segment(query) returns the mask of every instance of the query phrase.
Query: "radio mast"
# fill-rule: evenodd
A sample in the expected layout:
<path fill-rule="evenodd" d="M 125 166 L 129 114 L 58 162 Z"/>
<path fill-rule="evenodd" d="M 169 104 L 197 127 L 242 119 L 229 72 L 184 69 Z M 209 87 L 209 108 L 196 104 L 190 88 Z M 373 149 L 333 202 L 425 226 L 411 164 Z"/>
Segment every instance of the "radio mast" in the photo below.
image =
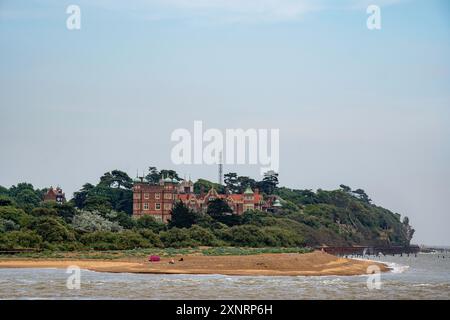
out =
<path fill-rule="evenodd" d="M 221 185 L 223 184 L 223 165 L 222 156 L 222 152 L 219 153 L 218 170 L 218 184 Z"/>

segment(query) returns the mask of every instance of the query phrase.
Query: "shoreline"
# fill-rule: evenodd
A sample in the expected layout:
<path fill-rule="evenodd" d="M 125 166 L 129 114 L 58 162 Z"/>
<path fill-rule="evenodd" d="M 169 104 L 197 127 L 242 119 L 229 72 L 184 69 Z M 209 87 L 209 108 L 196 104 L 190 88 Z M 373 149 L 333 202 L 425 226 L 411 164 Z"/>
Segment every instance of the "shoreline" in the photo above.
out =
<path fill-rule="evenodd" d="M 161 274 L 187 274 L 210 275 L 214 274 L 234 276 L 344 276 L 367 275 L 367 268 L 372 265 L 377 265 L 381 272 L 387 272 L 391 269 L 384 263 L 373 261 L 364 261 L 339 257 L 318 251 L 308 253 L 282 253 L 270 254 L 211 256 L 199 255 L 179 255 L 161 258 L 161 262 L 148 262 L 146 258 L 142 257 L 112 260 L 86 259 L 34 259 L 30 258 L 16 259 L 0 259 L 0 268 L 56 268 L 60 269 L 75 266 L 92 271 L 114 273 Z M 173 259 L 174 264 L 169 263 Z"/>

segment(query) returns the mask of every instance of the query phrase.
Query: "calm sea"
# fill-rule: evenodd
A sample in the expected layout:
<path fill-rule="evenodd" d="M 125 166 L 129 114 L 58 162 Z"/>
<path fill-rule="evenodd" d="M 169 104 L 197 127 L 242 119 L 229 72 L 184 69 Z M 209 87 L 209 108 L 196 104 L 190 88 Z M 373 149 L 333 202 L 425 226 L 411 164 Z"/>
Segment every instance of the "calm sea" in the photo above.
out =
<path fill-rule="evenodd" d="M 67 289 L 66 282 L 69 275 L 63 269 L 0 269 L 0 299 L 450 299 L 450 255 L 434 254 L 419 254 L 416 256 L 387 256 L 378 259 L 370 256 L 370 259 L 386 262 L 393 268 L 393 272 L 381 274 L 381 288 L 369 290 L 367 286 L 367 276 L 334 276 L 312 277 L 297 276 L 291 277 L 246 276 L 200 275 L 184 275 L 118 274 L 94 272 L 81 270 L 81 289 Z"/>

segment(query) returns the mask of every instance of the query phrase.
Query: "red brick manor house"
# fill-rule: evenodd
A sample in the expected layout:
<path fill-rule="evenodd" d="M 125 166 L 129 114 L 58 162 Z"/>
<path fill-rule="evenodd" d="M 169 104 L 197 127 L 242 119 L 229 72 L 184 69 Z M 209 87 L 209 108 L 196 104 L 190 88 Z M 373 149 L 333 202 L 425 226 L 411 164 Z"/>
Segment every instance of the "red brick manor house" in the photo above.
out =
<path fill-rule="evenodd" d="M 140 181 L 135 182 L 133 188 L 133 217 L 139 217 L 145 214 L 151 215 L 156 219 L 166 223 L 170 220 L 172 207 L 176 201 L 181 201 L 190 208 L 198 212 L 206 212 L 209 201 L 219 198 L 225 200 L 233 211 L 234 214 L 242 214 L 246 211 L 255 209 L 267 211 L 275 207 L 279 206 L 279 201 L 275 199 L 271 198 L 264 200 L 262 194 L 256 189 L 247 188 L 242 194 L 219 194 L 213 187 L 206 193 L 194 194 L 194 185 L 192 181 L 184 180 L 180 182 L 175 179 L 168 178 L 164 178 L 156 185 Z"/>

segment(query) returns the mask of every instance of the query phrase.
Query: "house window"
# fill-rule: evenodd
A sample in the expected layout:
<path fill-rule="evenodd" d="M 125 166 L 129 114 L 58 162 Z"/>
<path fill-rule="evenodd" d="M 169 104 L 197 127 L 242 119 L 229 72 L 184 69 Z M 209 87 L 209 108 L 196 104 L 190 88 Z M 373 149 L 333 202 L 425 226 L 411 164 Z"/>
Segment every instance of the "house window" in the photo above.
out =
<path fill-rule="evenodd" d="M 149 199 L 149 193 L 144 193 L 144 199 Z"/>
<path fill-rule="evenodd" d="M 134 198 L 136 199 L 140 199 L 141 197 L 140 193 L 134 193 Z"/>
<path fill-rule="evenodd" d="M 164 204 L 164 210 L 171 210 L 171 204 Z"/>
<path fill-rule="evenodd" d="M 160 203 L 156 203 L 155 206 L 155 210 L 161 210 L 161 204 Z"/>
<path fill-rule="evenodd" d="M 172 194 L 170 193 L 165 193 L 164 195 L 164 199 L 168 199 L 171 200 L 172 198 Z"/>
<path fill-rule="evenodd" d="M 134 208 L 135 210 L 139 210 L 140 208 L 140 204 L 134 204 Z"/>
<path fill-rule="evenodd" d="M 155 199 L 160 199 L 160 193 L 155 193 Z"/>
<path fill-rule="evenodd" d="M 149 204 L 148 203 L 144 203 L 143 208 L 145 209 L 143 210 L 148 210 L 149 208 Z"/>

